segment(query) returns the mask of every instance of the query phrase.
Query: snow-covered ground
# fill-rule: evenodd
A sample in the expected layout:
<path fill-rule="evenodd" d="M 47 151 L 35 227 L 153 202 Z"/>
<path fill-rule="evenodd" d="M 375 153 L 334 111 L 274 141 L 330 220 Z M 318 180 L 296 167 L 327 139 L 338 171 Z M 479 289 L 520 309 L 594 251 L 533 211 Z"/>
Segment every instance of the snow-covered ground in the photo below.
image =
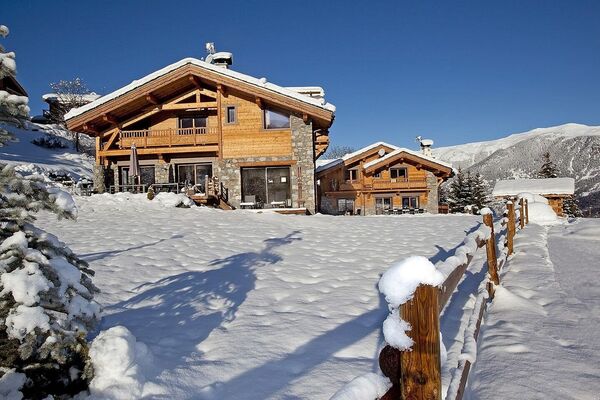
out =
<path fill-rule="evenodd" d="M 4 163 L 18 166 L 17 170 L 24 175 L 38 174 L 46 175 L 52 172 L 69 174 L 75 181 L 82 177 L 91 178 L 94 162 L 94 158 L 86 154 L 77 152 L 74 148 L 54 149 L 45 148 L 33 144 L 32 140 L 44 137 L 46 135 L 51 135 L 52 137 L 67 138 L 70 133 L 54 125 L 39 126 L 27 122 L 27 129 L 21 129 L 7 123 L 0 123 L 0 128 L 4 129 L 13 134 L 15 140 L 7 142 L 4 146 L 0 146 L 0 163 Z M 81 134 L 81 139 L 86 147 L 90 146 L 90 137 Z M 64 140 L 65 144 L 72 146 L 71 140 Z"/>
<path fill-rule="evenodd" d="M 468 233 L 477 229 L 481 218 L 463 215 L 435 216 L 380 216 L 376 217 L 288 216 L 240 211 L 227 212 L 205 208 L 173 208 L 139 195 L 120 194 L 76 198 L 79 208 L 79 221 L 57 221 L 51 215 L 41 215 L 37 225 L 56 234 L 97 271 L 93 282 L 103 290 L 98 299 L 105 309 L 101 330 L 118 325 L 125 326 L 151 350 L 152 360 L 135 371 L 136 380 L 146 383 L 139 390 L 146 399 L 328 399 L 345 384 L 357 376 L 378 370 L 377 359 L 382 342 L 381 325 L 389 311 L 376 286 L 380 277 L 393 263 L 411 255 L 423 255 L 436 262 L 447 258 Z M 461 287 L 464 293 L 454 299 L 442 321 L 442 330 L 449 357 L 461 351 L 462 343 L 453 343 L 460 329 L 463 309 L 469 298 L 467 289 L 476 287 L 485 274 L 481 262 L 473 262 L 475 268 Z M 134 342 L 122 330 L 104 336 L 122 338 L 121 343 Z"/>
<path fill-rule="evenodd" d="M 468 399 L 561 399 L 596 400 L 600 398 L 600 336 L 597 331 L 600 324 L 600 289 L 598 277 L 600 270 L 600 219 L 583 219 L 570 224 L 547 227 L 531 224 L 516 236 L 515 256 L 509 261 L 494 300 L 490 307 L 481 331 L 477 359 L 469 379 Z"/>

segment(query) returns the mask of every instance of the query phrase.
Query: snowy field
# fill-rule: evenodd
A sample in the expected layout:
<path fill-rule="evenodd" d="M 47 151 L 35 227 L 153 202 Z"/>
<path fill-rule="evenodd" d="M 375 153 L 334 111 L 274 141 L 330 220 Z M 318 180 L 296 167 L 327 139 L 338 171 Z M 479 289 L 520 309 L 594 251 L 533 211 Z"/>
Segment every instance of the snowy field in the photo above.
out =
<path fill-rule="evenodd" d="M 570 224 L 547 227 L 531 224 L 516 236 L 515 255 L 508 264 L 487 315 L 481 332 L 477 360 L 470 376 L 468 399 L 559 399 L 600 400 L 600 336 L 597 331 L 600 326 L 600 289 L 598 277 L 600 270 L 600 219 L 583 219 Z"/>
<path fill-rule="evenodd" d="M 376 362 L 382 342 L 381 325 L 388 311 L 376 288 L 380 275 L 393 263 L 411 255 L 425 255 L 435 262 L 447 258 L 466 235 L 479 225 L 480 218 L 469 216 L 389 216 L 377 217 L 285 216 L 268 213 L 259 214 L 242 211 L 226 212 L 205 208 L 170 208 L 142 196 L 122 195 L 99 195 L 89 198 L 76 198 L 79 208 L 79 221 L 56 221 L 51 215 L 40 215 L 38 226 L 58 235 L 96 271 L 95 283 L 102 291 L 98 299 L 105 309 L 101 330 L 122 324 L 150 348 L 155 361 L 143 367 L 143 397 L 158 399 L 328 399 L 342 386 L 356 376 L 378 370 Z M 463 305 L 457 302 L 452 320 L 442 321 L 442 330 L 451 331 L 444 341 L 452 354 L 452 338 L 459 326 Z M 485 273 L 473 272 L 472 276 L 480 280 Z"/>

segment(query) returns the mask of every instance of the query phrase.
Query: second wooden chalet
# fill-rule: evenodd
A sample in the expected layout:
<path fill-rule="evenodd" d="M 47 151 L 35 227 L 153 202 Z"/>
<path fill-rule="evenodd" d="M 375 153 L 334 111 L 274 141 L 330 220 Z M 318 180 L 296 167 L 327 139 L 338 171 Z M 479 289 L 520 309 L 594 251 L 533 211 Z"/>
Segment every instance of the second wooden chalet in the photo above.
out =
<path fill-rule="evenodd" d="M 229 205 L 256 208 L 289 207 L 306 209 L 310 213 L 315 211 L 316 201 L 314 173 L 316 160 L 327 148 L 329 143 L 328 130 L 333 123 L 335 107 L 324 100 L 324 90 L 319 87 L 284 87 L 231 70 L 232 57 L 230 53 L 222 52 L 209 55 L 206 61 L 187 58 L 166 67 L 81 107 L 71 110 L 65 117 L 69 129 L 96 137 L 96 164 L 94 176 L 95 189 L 99 192 L 121 190 L 130 184 L 129 163 L 132 145 L 136 145 L 141 172 L 142 191 L 152 184 L 158 190 L 195 190 L 200 196 L 214 190 L 214 184 L 227 191 Z"/>
<path fill-rule="evenodd" d="M 433 142 L 422 140 L 423 153 L 421 153 L 382 142 L 378 142 L 346 155 L 342 158 L 324 163 L 317 168 L 316 175 L 319 182 L 318 190 L 319 210 L 324 213 L 333 214 L 360 214 L 364 215 L 425 212 L 438 213 L 438 193 L 439 185 L 454 174 L 451 165 L 435 159 L 430 154 L 429 147 Z"/>

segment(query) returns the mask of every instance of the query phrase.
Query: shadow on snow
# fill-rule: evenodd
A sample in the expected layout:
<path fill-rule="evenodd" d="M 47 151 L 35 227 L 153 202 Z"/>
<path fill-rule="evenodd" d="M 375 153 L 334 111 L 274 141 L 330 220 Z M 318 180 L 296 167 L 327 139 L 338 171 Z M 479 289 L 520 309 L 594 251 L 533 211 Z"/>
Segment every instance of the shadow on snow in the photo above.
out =
<path fill-rule="evenodd" d="M 213 330 L 219 328 L 224 323 L 234 321 L 237 312 L 255 286 L 257 269 L 280 262 L 283 258 L 274 252 L 276 248 L 290 244 L 301 239 L 297 230 L 281 238 L 272 238 L 264 241 L 264 247 L 261 251 L 236 254 L 226 258 L 213 260 L 207 265 L 219 268 L 203 271 L 190 271 L 163 278 L 155 282 L 144 284 L 133 290 L 142 291 L 129 299 L 107 308 L 109 315 L 104 318 L 102 329 L 117 325 L 126 325 L 138 339 L 150 346 L 160 364 L 160 369 L 174 368 L 196 351 L 198 344 L 208 337 Z"/>

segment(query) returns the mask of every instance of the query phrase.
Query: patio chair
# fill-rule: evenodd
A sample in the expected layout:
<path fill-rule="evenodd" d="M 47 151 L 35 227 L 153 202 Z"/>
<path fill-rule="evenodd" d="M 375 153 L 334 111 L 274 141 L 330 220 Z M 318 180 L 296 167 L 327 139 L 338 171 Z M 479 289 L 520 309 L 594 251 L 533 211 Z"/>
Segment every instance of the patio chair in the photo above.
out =
<path fill-rule="evenodd" d="M 244 201 L 240 203 L 240 208 L 256 208 L 257 204 L 255 195 L 248 195 L 244 196 Z"/>

